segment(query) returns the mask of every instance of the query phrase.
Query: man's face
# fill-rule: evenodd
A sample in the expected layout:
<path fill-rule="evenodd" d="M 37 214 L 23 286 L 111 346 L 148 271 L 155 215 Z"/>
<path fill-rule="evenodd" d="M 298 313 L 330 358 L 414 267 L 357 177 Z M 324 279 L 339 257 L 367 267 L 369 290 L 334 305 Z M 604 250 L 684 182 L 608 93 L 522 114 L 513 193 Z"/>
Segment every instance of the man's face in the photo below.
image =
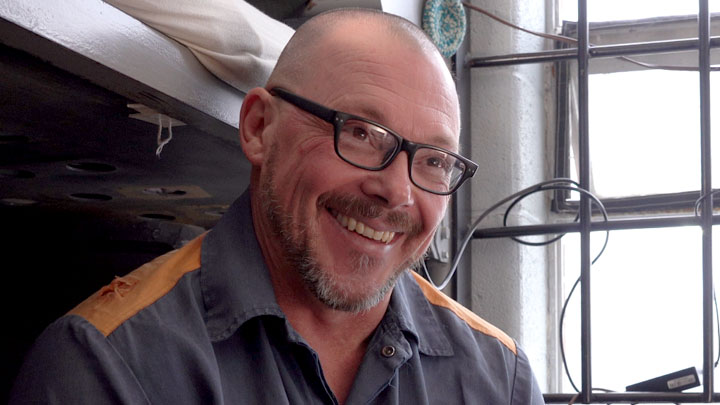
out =
<path fill-rule="evenodd" d="M 358 312 L 371 308 L 384 298 L 391 289 L 397 276 L 423 255 L 446 208 L 448 197 L 431 194 L 414 186 L 409 178 L 407 153 L 400 153 L 389 167 L 378 172 L 357 168 L 341 160 L 334 151 L 332 125 L 277 98 L 273 99 L 282 117 L 274 129 L 275 141 L 263 165 L 259 190 L 264 210 L 279 251 L 291 266 L 299 271 L 309 288 L 322 302 L 335 309 Z M 438 60 L 433 64 L 399 44 L 390 44 L 378 49 L 369 36 L 364 38 L 339 38 L 327 41 L 328 62 L 320 67 L 315 80 L 286 87 L 296 93 L 333 109 L 361 116 L 383 124 L 409 140 L 456 150 L 459 128 L 456 97 L 448 74 Z"/>

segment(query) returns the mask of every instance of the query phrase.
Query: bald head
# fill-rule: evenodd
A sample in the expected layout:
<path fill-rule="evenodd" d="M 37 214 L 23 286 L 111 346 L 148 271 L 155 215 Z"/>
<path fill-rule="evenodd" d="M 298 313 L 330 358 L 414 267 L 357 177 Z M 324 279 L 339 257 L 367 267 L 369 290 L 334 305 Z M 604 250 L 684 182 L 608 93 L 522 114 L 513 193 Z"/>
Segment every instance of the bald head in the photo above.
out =
<path fill-rule="evenodd" d="M 367 33 L 380 34 L 388 41 L 396 41 L 426 57 L 442 61 L 442 57 L 434 43 L 430 39 L 419 27 L 404 18 L 371 9 L 355 8 L 357 9 L 337 9 L 319 15 L 302 24 L 283 50 L 269 79 L 266 88 L 302 82 L 315 71 L 317 65 L 324 63 L 332 63 L 323 52 L 327 50 L 322 47 L 326 41 L 341 32 L 356 30 L 358 35 L 363 35 Z"/>

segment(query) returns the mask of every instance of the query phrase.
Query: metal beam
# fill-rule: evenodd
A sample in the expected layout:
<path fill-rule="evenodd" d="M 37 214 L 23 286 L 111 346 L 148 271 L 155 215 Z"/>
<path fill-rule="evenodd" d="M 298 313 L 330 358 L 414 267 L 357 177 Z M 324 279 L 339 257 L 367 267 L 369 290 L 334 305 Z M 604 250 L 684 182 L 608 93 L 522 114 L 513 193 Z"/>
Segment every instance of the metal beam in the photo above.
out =
<path fill-rule="evenodd" d="M 696 50 L 700 48 L 700 41 L 696 38 L 684 39 L 623 44 L 591 46 L 588 51 L 590 58 L 607 58 L 624 56 L 676 52 Z M 578 48 L 566 48 L 526 53 L 521 53 L 493 56 L 469 58 L 466 63 L 471 68 L 504 66 L 521 64 L 551 62 L 578 58 Z M 710 37 L 709 48 L 720 48 L 720 36 Z"/>
<path fill-rule="evenodd" d="M 611 392 L 609 393 L 593 393 L 589 401 L 583 403 L 644 403 L 648 402 L 657 403 L 695 403 L 720 402 L 720 394 L 713 394 L 708 402 L 702 393 L 663 392 Z M 544 394 L 544 401 L 549 404 L 556 403 L 569 404 L 577 394 Z"/>
<path fill-rule="evenodd" d="M 708 0 L 699 0 L 698 30 L 699 46 L 698 58 L 700 94 L 700 115 L 701 169 L 701 192 L 703 196 L 708 196 L 702 201 L 701 210 L 701 224 L 703 232 L 702 236 L 703 298 L 702 304 L 703 312 L 703 396 L 706 402 L 711 402 L 714 390 L 713 321 L 713 286 L 712 223 L 713 209 L 711 149 L 710 84 L 710 20 Z"/>
<path fill-rule="evenodd" d="M 598 221 L 591 222 L 590 227 L 591 232 L 618 230 L 641 229 L 674 227 L 689 226 L 697 226 L 701 225 L 700 218 L 693 216 L 673 216 L 671 217 L 641 218 L 620 220 Z M 576 233 L 581 231 L 581 223 L 560 223 L 558 224 L 548 224 L 517 226 L 500 227 L 480 229 L 474 231 L 473 238 L 479 239 L 513 237 L 541 235 L 553 235 L 567 233 Z M 711 219 L 714 225 L 720 224 L 720 215 L 716 215 Z"/>
<path fill-rule="evenodd" d="M 590 402 L 592 391 L 591 298 L 591 272 L 590 229 L 592 209 L 591 200 L 584 192 L 580 197 L 580 209 L 579 213 L 580 229 L 580 261 L 581 325 L 581 377 L 580 400 L 586 403 Z M 587 0 L 578 0 L 578 100 L 579 180 L 580 188 L 590 191 L 590 158 L 589 135 L 589 57 L 589 24 L 587 13 Z"/>

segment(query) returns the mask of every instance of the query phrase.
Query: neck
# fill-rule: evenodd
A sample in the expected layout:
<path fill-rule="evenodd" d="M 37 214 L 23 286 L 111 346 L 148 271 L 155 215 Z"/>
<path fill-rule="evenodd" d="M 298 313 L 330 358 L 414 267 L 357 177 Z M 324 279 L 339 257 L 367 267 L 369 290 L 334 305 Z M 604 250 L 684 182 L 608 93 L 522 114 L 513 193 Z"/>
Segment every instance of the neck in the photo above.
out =
<path fill-rule="evenodd" d="M 385 314 L 390 300 L 390 293 L 378 304 L 366 311 L 358 313 L 347 312 L 334 309 L 321 302 L 306 286 L 299 272 L 287 263 L 276 239 L 262 214 L 262 208 L 257 198 L 251 198 L 251 204 L 255 232 L 267 266 L 277 301 L 292 326 L 318 354 L 325 379 L 339 402 L 344 403 L 350 392 L 355 376 L 364 356 L 370 338 Z"/>
<path fill-rule="evenodd" d="M 370 339 L 385 313 L 389 302 L 389 295 L 380 303 L 368 311 L 361 313 L 351 313 L 335 310 L 328 307 L 315 298 L 311 300 L 301 299 L 295 294 L 277 293 L 279 287 L 275 286 L 276 294 L 280 305 L 294 329 L 304 338 L 313 350 L 317 353 L 325 379 L 339 403 L 344 404 L 351 391 L 356 375 L 366 351 Z M 307 292 L 307 288 L 295 288 L 295 291 L 302 290 Z"/>

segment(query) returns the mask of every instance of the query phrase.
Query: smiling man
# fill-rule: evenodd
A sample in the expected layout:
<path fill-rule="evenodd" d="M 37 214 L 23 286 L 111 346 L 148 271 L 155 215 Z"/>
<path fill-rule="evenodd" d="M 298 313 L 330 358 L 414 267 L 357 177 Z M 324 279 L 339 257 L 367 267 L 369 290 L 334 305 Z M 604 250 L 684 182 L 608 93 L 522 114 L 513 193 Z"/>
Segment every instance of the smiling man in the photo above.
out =
<path fill-rule="evenodd" d="M 287 46 L 265 88 L 253 88 L 245 98 L 240 117 L 240 143 L 253 168 L 250 189 L 238 199 L 214 229 L 178 251 L 167 254 L 105 287 L 48 328 L 27 360 L 13 393 L 13 402 L 234 403 L 281 404 L 318 403 L 404 403 L 542 404 L 543 400 L 525 356 L 511 338 L 435 290 L 409 269 L 423 256 L 455 190 L 476 171 L 476 165 L 458 154 L 459 108 L 453 80 L 440 54 L 418 28 L 403 19 L 372 11 L 346 10 L 322 14 L 301 27 Z"/>

